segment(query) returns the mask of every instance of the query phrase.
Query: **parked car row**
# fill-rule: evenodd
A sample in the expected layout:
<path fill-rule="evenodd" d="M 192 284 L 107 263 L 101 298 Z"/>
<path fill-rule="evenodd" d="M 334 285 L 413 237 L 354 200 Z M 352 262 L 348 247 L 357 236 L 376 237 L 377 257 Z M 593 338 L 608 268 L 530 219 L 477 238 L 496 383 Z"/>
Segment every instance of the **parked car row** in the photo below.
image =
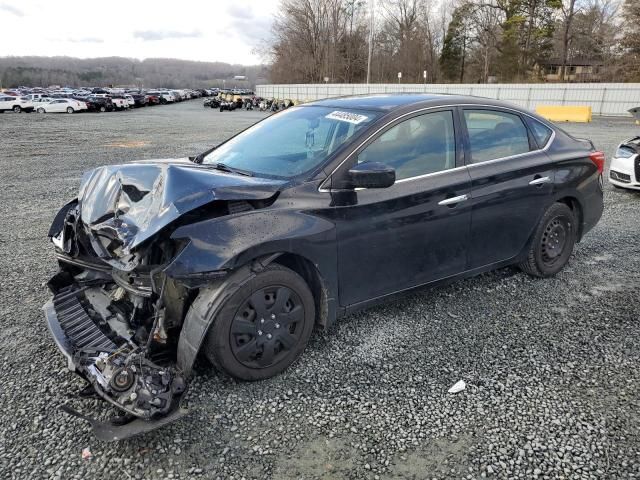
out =
<path fill-rule="evenodd" d="M 7 111 L 12 111 L 16 113 L 26 112 L 49 113 L 74 113 L 86 111 L 93 112 L 107 112 L 156 105 L 175 103 L 204 96 L 218 95 L 218 89 L 203 89 L 199 90 L 185 89 L 156 89 L 146 90 L 140 89 L 84 88 L 77 89 L 67 88 L 34 88 L 20 87 L 15 89 L 7 90 L 0 92 L 0 113 Z"/>
<path fill-rule="evenodd" d="M 227 111 L 232 111 L 238 109 L 253 110 L 254 108 L 263 111 L 267 111 L 276 112 L 290 107 L 297 104 L 291 100 L 265 99 L 254 95 L 251 91 L 250 93 L 245 95 L 239 94 L 220 94 L 216 96 L 205 99 L 203 103 L 204 108 L 209 107 L 215 109 L 219 109 L 220 112 Z"/>

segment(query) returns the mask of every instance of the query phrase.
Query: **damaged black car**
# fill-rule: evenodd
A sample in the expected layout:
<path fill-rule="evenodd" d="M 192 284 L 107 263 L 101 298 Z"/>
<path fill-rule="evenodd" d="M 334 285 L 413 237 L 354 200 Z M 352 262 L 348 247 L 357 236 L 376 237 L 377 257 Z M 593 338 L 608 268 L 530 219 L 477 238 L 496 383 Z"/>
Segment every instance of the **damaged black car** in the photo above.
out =
<path fill-rule="evenodd" d="M 185 413 L 180 406 L 197 357 L 203 357 L 217 370 L 241 380 L 261 380 L 282 372 L 301 355 L 315 327 L 327 328 L 339 317 L 422 286 L 439 284 L 512 264 L 537 277 L 553 276 L 568 262 L 575 244 L 597 223 L 603 210 L 602 177 L 604 158 L 588 140 L 575 139 L 543 119 L 505 103 L 474 97 L 411 94 L 367 96 L 325 100 L 291 108 L 271 116 L 208 151 L 190 158 L 141 161 L 98 168 L 85 174 L 77 197 L 59 210 L 49 232 L 60 269 L 47 284 L 54 295 L 44 308 L 50 330 L 70 369 L 86 379 L 89 390 L 124 413 L 112 422 L 100 422 L 67 407 L 66 411 L 90 421 L 99 437 L 111 441 L 147 431 L 180 418 Z"/>

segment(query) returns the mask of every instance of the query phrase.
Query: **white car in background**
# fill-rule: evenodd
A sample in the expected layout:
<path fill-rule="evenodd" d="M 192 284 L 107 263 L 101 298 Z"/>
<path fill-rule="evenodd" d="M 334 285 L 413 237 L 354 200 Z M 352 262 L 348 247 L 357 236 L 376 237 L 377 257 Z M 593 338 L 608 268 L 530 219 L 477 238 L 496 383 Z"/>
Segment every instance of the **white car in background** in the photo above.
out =
<path fill-rule="evenodd" d="M 114 96 L 110 96 L 114 109 L 118 110 L 122 110 L 130 108 L 129 107 L 129 102 L 124 96 L 116 95 L 112 95 Z"/>
<path fill-rule="evenodd" d="M 30 112 L 34 110 L 34 105 L 29 97 L 24 96 L 18 97 L 0 94 L 0 113 L 7 111 L 12 111 L 16 113 L 19 113 L 23 111 Z"/>
<path fill-rule="evenodd" d="M 619 145 L 613 158 L 612 157 L 609 175 L 609 182 L 616 187 L 636 190 L 640 190 L 640 135 L 626 140 Z"/>
<path fill-rule="evenodd" d="M 150 94 L 159 96 L 160 99 L 160 103 L 172 103 L 176 101 L 176 97 L 172 92 L 165 90 L 161 90 L 157 91 L 153 91 L 147 92 Z"/>
<path fill-rule="evenodd" d="M 69 114 L 87 109 L 86 103 L 71 99 L 64 99 L 58 98 L 56 99 L 51 99 L 49 103 L 40 102 L 37 107 L 37 112 L 40 113 L 70 113 Z"/>
<path fill-rule="evenodd" d="M 45 96 L 41 96 L 43 97 L 33 99 L 32 102 L 34 106 L 34 110 L 37 111 L 39 106 L 45 104 L 49 103 L 58 99 L 54 98 L 48 97 Z"/>
<path fill-rule="evenodd" d="M 135 105 L 135 101 L 133 97 L 129 94 L 124 94 L 123 97 L 127 100 L 129 107 L 129 108 L 133 108 Z"/>

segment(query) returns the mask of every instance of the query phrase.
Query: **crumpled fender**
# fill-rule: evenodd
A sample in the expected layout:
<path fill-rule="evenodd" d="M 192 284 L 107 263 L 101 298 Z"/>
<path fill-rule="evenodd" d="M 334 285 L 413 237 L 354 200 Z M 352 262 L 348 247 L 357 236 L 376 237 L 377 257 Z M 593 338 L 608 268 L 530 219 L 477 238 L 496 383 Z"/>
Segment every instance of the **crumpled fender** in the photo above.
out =
<path fill-rule="evenodd" d="M 178 366 L 185 375 L 190 375 L 194 362 L 215 315 L 231 295 L 262 268 L 282 254 L 287 253 L 296 254 L 311 262 L 320 274 L 327 298 L 327 324 L 331 324 L 337 314 L 336 302 L 338 290 L 336 270 L 337 255 L 335 226 L 331 221 L 294 210 L 277 212 L 277 221 L 272 211 L 264 210 L 227 217 L 221 217 L 180 227 L 171 236 L 176 239 L 188 240 L 188 244 L 164 271 L 169 277 L 187 277 L 225 270 L 229 272 L 226 276 L 212 280 L 190 307 L 182 327 L 178 345 Z"/>
<path fill-rule="evenodd" d="M 183 277 L 191 275 L 223 270 L 232 270 L 260 256 L 278 252 L 297 254 L 312 262 L 329 285 L 338 285 L 335 276 L 337 260 L 335 223 L 327 219 L 295 210 L 261 210 L 225 217 L 219 217 L 183 226 L 175 230 L 171 237 L 176 240 L 187 240 L 188 244 L 165 269 L 164 273 L 171 277 Z"/>

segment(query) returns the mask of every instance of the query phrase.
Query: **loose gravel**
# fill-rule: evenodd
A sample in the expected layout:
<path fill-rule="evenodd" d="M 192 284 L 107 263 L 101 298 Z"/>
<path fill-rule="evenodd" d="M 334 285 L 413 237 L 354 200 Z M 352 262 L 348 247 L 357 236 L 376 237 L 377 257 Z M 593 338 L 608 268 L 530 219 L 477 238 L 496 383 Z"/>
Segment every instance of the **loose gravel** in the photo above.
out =
<path fill-rule="evenodd" d="M 412 295 L 403 300 L 347 317 L 325 333 L 316 333 L 301 360 L 279 377 L 256 383 L 242 383 L 224 378 L 201 362 L 187 400 L 191 416 L 167 428 L 120 443 L 102 443 L 94 439 L 85 423 L 57 411 L 58 404 L 69 402 L 90 412 L 97 403 L 72 399 L 82 383 L 67 370 L 46 329 L 41 308 L 49 295 L 43 285 L 56 265 L 45 233 L 56 210 L 75 195 L 82 172 L 95 166 L 134 159 L 183 156 L 196 153 L 265 116 L 258 112 L 217 112 L 194 102 L 108 114 L 52 115 L 0 114 L 0 329 L 0 479 L 153 479 L 157 478 L 292 479 L 559 478 L 599 479 L 640 478 L 640 369 L 638 320 L 640 195 L 606 188 L 606 208 L 601 222 L 578 247 L 568 267 L 554 279 L 538 280 L 510 268 Z M 589 137 L 610 156 L 617 142 L 639 132 L 629 119 L 597 119 L 590 125 L 568 124 L 564 128 L 579 136 Z M 454 395 L 446 391 L 459 380 L 466 381 L 466 390 Z M 92 458 L 81 458 L 86 447 Z"/>

